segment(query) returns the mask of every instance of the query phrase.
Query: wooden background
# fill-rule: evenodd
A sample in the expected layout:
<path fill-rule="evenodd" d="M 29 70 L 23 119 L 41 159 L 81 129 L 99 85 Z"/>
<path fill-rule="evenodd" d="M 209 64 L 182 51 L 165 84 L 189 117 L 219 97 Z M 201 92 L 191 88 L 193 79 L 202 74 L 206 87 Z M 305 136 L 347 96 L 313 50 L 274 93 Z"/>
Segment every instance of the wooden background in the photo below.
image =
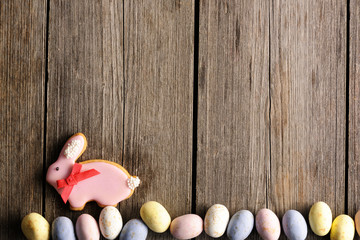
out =
<path fill-rule="evenodd" d="M 287 209 L 298 209 L 307 217 L 311 204 L 322 199 L 329 204 L 335 216 L 346 212 L 352 217 L 360 207 L 359 155 L 360 151 L 360 2 L 356 0 L 294 0 L 239 0 L 235 1 L 217 0 L 75 0 L 0 0 L 0 239 L 23 239 L 19 224 L 23 216 L 31 212 L 40 212 L 50 222 L 59 215 L 68 216 L 75 222 L 80 213 L 88 212 L 97 219 L 101 209 L 91 202 L 82 212 L 71 212 L 52 187 L 44 182 L 47 167 L 55 161 L 66 139 L 76 132 L 82 132 L 87 136 L 89 145 L 81 160 L 101 158 L 121 163 L 131 174 L 140 176 L 142 183 L 132 198 L 121 203 L 120 210 L 125 221 L 138 217 L 141 205 L 148 200 L 155 200 L 163 204 L 173 217 L 192 212 L 204 217 L 207 208 L 218 202 L 227 206 L 232 214 L 241 209 L 249 209 L 254 213 L 264 207 L 271 208 L 280 218 Z M 148 239 L 172 239 L 168 231 L 165 235 L 150 233 Z M 249 239 L 260 239 L 255 230 Z M 309 239 L 319 239 L 309 230 Z M 210 239 L 203 234 L 197 239 Z"/>

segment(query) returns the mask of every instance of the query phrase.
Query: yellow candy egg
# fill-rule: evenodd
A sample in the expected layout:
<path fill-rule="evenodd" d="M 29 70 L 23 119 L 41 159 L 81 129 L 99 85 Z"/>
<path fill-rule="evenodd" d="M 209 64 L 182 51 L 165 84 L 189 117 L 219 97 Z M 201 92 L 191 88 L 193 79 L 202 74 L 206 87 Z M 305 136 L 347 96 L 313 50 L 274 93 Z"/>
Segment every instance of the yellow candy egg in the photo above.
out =
<path fill-rule="evenodd" d="M 50 226 L 46 219 L 41 215 L 37 213 L 30 213 L 24 217 L 21 224 L 21 228 L 24 234 L 28 240 L 48 240 L 50 235 Z"/>
<path fill-rule="evenodd" d="M 147 226 L 153 231 L 157 233 L 162 233 L 166 231 L 168 229 L 171 222 L 171 218 L 169 214 L 165 208 L 159 203 L 154 201 L 150 201 L 148 202 L 147 202 L 141 207 L 140 212 L 141 217 Z"/>
<path fill-rule="evenodd" d="M 354 238 L 355 232 L 355 228 L 353 219 L 347 215 L 342 214 L 335 218 L 335 219 L 332 224 L 331 230 L 330 237 L 331 240 L 351 240 Z"/>
<path fill-rule="evenodd" d="M 315 203 L 311 208 L 309 214 L 309 220 L 310 226 L 312 230 L 316 235 L 320 236 L 324 236 L 329 233 L 332 223 L 332 213 L 330 207 L 324 202 L 319 202 Z"/>

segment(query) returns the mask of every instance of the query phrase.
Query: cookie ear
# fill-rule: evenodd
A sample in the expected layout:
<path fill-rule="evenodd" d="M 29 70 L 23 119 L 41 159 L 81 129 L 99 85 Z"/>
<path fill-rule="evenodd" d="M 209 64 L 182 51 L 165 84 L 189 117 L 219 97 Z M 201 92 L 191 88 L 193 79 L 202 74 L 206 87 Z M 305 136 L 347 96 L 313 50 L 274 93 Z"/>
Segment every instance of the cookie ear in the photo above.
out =
<path fill-rule="evenodd" d="M 87 146 L 87 141 L 85 135 L 81 133 L 77 133 L 68 139 L 63 148 L 60 154 L 59 159 L 73 162 L 74 163 L 82 154 L 85 150 Z"/>

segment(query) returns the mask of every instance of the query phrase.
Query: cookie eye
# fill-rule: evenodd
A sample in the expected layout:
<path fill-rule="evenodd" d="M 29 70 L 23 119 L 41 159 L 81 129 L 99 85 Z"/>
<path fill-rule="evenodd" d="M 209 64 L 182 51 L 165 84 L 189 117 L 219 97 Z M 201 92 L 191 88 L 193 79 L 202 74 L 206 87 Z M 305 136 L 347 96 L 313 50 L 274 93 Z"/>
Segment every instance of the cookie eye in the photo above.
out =
<path fill-rule="evenodd" d="M 56 171 L 59 171 L 59 167 L 56 167 Z"/>

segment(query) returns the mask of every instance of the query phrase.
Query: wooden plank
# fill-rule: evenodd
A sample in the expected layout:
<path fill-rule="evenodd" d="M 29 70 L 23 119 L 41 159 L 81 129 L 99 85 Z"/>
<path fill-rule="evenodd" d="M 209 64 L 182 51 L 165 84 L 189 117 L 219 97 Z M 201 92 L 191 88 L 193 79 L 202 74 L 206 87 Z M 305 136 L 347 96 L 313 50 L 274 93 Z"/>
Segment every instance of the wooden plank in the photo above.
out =
<path fill-rule="evenodd" d="M 249 209 L 254 213 L 261 208 L 266 207 L 266 181 L 269 168 L 269 44 L 269 1 L 208 1 L 202 0 L 200 6 L 199 61 L 198 106 L 198 136 L 196 206 L 197 213 L 204 217 L 205 213 L 210 206 L 216 203 L 221 203 L 228 207 L 231 215 L 242 209 Z M 203 234 L 201 239 L 210 239 Z"/>
<path fill-rule="evenodd" d="M 332 210 L 334 217 L 344 212 L 345 200 L 345 144 L 346 110 L 346 1 L 319 1 L 303 0 L 295 1 L 275 0 L 271 5 L 270 23 L 271 58 L 271 172 L 269 189 L 269 205 L 280 217 L 287 209 L 298 209 L 307 218 L 309 209 L 314 202 L 322 200 L 328 203 Z M 314 235 L 310 233 L 309 238 L 314 239 Z"/>
<path fill-rule="evenodd" d="M 159 201 L 169 212 L 172 218 L 191 212 L 192 180 L 192 155 L 193 89 L 194 0 L 172 1 L 165 0 L 157 1 L 140 1 L 125 1 L 125 78 L 126 94 L 125 111 L 124 166 L 142 179 L 142 183 L 133 197 L 121 205 L 121 211 L 125 219 L 139 217 L 139 210 L 142 204 L 149 200 Z M 150 233 L 148 239 L 170 239 L 169 232 L 165 234 L 158 234 Z"/>
<path fill-rule="evenodd" d="M 49 44 L 49 58 L 48 106 L 46 140 L 46 163 L 47 167 L 56 160 L 66 140 L 73 134 L 77 132 L 83 132 L 88 139 L 88 147 L 80 160 L 95 159 L 104 159 L 120 163 L 122 162 L 123 136 L 123 107 L 124 103 L 123 72 L 123 2 L 109 0 L 99 1 L 84 0 L 74 1 L 61 0 L 59 1 L 50 1 Z M 89 213 L 97 220 L 101 209 L 94 203 L 88 203 L 84 210 L 80 212 L 73 212 L 69 210 L 69 206 L 64 204 L 56 191 L 50 185 L 46 183 L 46 217 L 50 221 L 61 215 L 70 217 L 75 223 L 78 216 L 83 213 Z"/>
<path fill-rule="evenodd" d="M 0 160 L 0 239 L 22 239 L 23 237 L 20 227 L 21 220 L 27 213 L 36 212 L 42 214 L 43 208 L 43 168 L 44 110 L 45 59 L 46 17 L 46 0 L 27 1 L 17 0 L 6 0 L 0 2 Z"/>
<path fill-rule="evenodd" d="M 348 213 L 353 217 L 359 209 L 360 210 L 359 198 L 360 188 L 359 174 L 360 170 L 359 160 L 360 148 L 360 121 L 359 117 L 360 111 L 360 58 L 360 28 L 359 24 L 360 20 L 360 1 L 350 1 L 349 12 L 350 10 L 349 35 L 349 113 L 348 152 L 348 159 L 349 163 L 348 174 Z"/>

